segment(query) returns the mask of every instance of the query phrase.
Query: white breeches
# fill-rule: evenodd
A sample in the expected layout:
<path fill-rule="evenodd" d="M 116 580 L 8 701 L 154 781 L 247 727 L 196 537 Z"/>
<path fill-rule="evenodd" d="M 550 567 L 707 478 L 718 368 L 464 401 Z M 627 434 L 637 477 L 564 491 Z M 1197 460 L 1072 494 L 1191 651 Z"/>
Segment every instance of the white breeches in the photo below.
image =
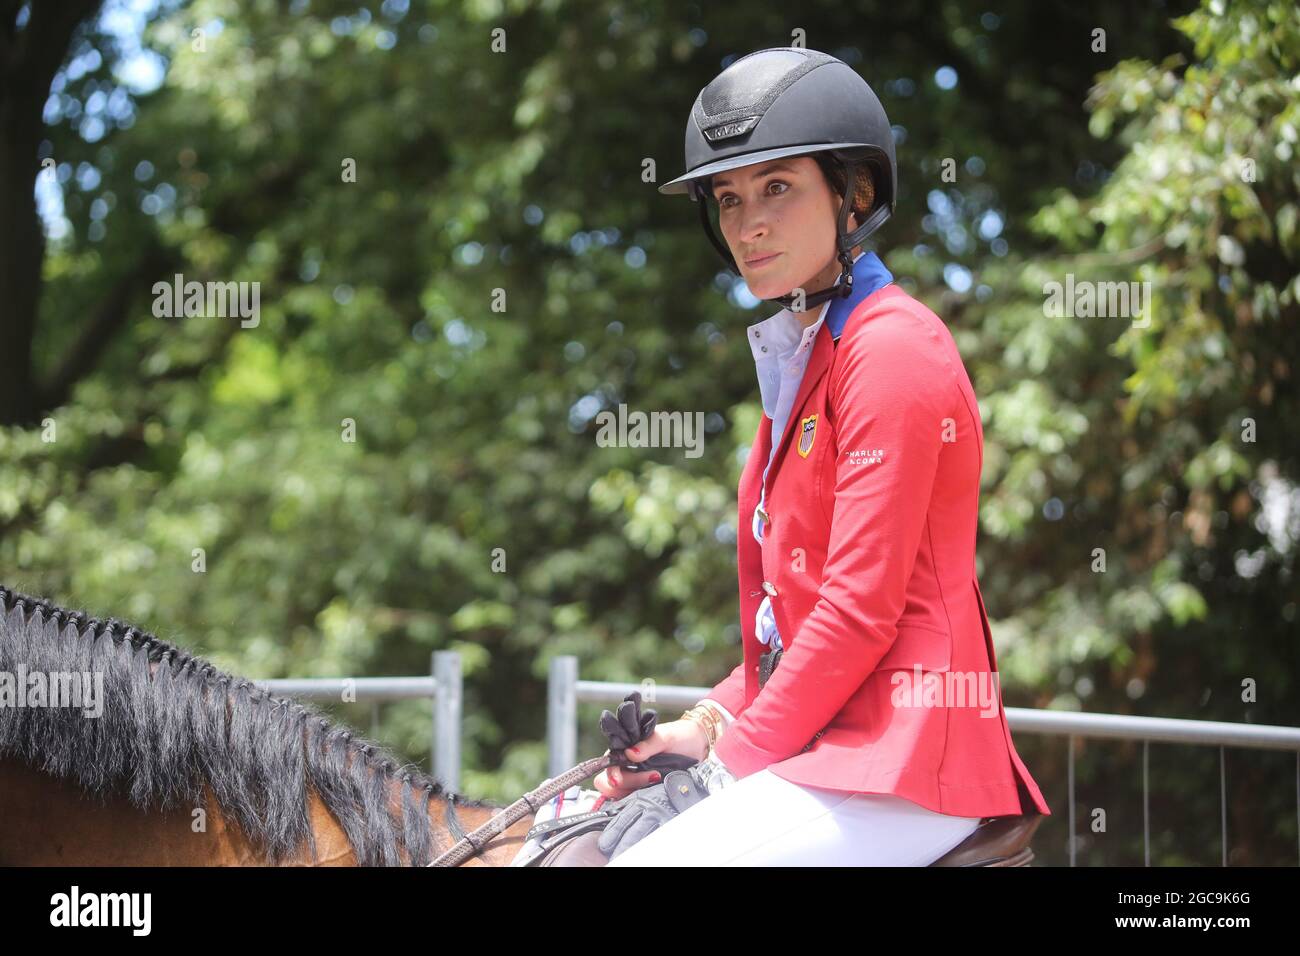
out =
<path fill-rule="evenodd" d="M 764 769 L 740 779 L 689 808 L 610 861 L 609 866 L 926 866 L 957 845 L 976 829 L 980 819 L 936 813 L 893 794 L 851 793 L 796 785 Z"/>

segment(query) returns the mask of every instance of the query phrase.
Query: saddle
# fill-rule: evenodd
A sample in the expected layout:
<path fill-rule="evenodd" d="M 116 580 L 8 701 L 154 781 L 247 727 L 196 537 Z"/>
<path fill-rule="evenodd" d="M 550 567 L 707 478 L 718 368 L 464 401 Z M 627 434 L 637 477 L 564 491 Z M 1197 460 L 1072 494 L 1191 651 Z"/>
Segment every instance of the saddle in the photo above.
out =
<path fill-rule="evenodd" d="M 975 832 L 929 865 L 933 867 L 1009 867 L 1028 866 L 1034 857 L 1030 843 L 1044 816 L 1033 808 L 1030 813 L 983 818 Z M 598 847 L 598 839 L 610 817 L 598 808 L 551 820 L 534 828 L 540 838 L 528 854 L 512 865 L 527 866 L 592 867 L 605 865 L 610 861 Z"/>

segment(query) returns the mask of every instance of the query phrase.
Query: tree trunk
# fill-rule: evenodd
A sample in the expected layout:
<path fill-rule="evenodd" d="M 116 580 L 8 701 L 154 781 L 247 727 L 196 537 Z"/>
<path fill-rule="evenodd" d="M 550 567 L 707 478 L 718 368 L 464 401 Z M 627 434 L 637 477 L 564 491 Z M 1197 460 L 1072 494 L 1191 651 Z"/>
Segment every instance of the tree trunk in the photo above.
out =
<path fill-rule="evenodd" d="M 40 301 L 45 239 L 34 196 L 35 177 L 40 171 L 36 153 L 43 135 L 43 110 L 53 77 L 66 56 L 69 44 L 78 24 L 98 11 L 100 0 L 71 0 L 61 3 L 32 3 L 28 22 L 20 29 L 15 26 L 20 0 L 0 1 L 0 129 L 5 132 L 0 144 L 0 425 L 34 423 L 43 406 L 34 370 L 33 345 Z"/>

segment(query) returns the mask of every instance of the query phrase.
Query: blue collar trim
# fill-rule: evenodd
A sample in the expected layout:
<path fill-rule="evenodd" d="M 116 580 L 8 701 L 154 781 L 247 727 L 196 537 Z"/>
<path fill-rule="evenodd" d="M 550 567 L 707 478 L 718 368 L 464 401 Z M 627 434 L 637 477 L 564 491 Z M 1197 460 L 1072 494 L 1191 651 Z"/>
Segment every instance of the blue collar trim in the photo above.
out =
<path fill-rule="evenodd" d="M 831 299 L 825 322 L 831 333 L 833 342 L 838 340 L 851 313 L 868 296 L 893 281 L 893 276 L 874 251 L 864 251 L 853 264 L 853 290 L 849 297 Z"/>

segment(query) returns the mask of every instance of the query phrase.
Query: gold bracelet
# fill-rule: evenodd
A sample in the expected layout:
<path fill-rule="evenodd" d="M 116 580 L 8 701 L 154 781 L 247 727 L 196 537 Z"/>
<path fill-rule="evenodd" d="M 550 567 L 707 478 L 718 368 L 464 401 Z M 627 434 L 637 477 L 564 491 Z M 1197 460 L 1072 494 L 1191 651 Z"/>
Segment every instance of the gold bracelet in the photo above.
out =
<path fill-rule="evenodd" d="M 705 737 L 705 749 L 706 753 L 711 749 L 716 740 L 716 732 L 713 726 L 709 723 L 708 718 L 703 715 L 699 712 L 693 712 L 686 718 L 703 728 Z"/>
<path fill-rule="evenodd" d="M 726 721 L 718 708 L 708 703 L 700 703 L 695 706 L 702 708 L 712 719 L 713 735 L 711 742 L 711 746 L 716 743 L 718 738 L 726 726 Z"/>
<path fill-rule="evenodd" d="M 721 715 L 717 711 L 705 704 L 697 704 L 683 714 L 681 718 L 693 720 L 705 729 L 708 750 L 712 748 L 717 741 L 718 733 L 718 726 L 722 721 Z"/>
<path fill-rule="evenodd" d="M 683 713 L 681 719 L 690 720 L 703 728 L 706 738 L 706 748 L 712 746 L 712 730 L 709 724 L 708 717 L 701 711 L 703 710 L 697 705 Z"/>

